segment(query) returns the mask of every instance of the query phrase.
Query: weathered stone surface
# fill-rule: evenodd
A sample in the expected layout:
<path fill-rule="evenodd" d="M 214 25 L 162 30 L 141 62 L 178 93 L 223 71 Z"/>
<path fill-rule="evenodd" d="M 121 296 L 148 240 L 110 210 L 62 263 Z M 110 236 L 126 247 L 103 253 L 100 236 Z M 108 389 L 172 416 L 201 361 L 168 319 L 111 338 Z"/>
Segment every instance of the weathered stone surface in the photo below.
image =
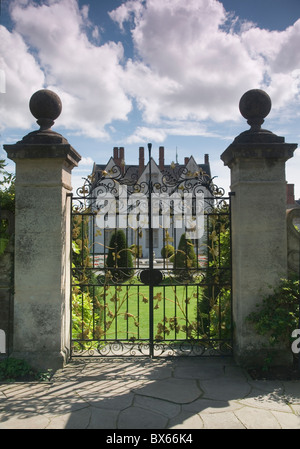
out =
<path fill-rule="evenodd" d="M 192 415 L 187 412 L 182 412 L 175 418 L 171 419 L 169 423 L 169 428 L 172 429 L 201 429 L 205 426 L 204 425 L 203 421 L 200 416 L 196 414 Z"/>
<path fill-rule="evenodd" d="M 134 401 L 134 405 L 156 412 L 170 418 L 177 416 L 180 413 L 181 409 L 180 405 L 174 403 L 169 401 L 165 401 L 160 399 L 136 395 Z"/>
<path fill-rule="evenodd" d="M 130 407 L 120 413 L 118 420 L 118 429 L 161 429 L 165 427 L 167 423 L 168 419 L 162 415 L 153 412 L 139 407 Z"/>
<path fill-rule="evenodd" d="M 240 420 L 236 416 L 233 412 L 222 412 L 224 413 L 212 414 L 202 414 L 200 415 L 203 422 L 204 429 L 244 429 L 246 428 Z"/>
<path fill-rule="evenodd" d="M 88 360 L 80 363 L 76 360 L 55 374 L 49 382 L 0 383 L 0 428 L 36 428 L 59 429 L 96 428 L 113 429 L 184 429 L 184 434 L 188 434 L 188 429 L 258 429 L 265 428 L 300 429 L 300 407 L 298 382 L 290 381 L 280 383 L 271 381 L 249 381 L 244 375 L 244 370 L 235 365 L 231 365 L 232 378 L 225 370 L 223 377 L 212 378 L 207 389 L 207 381 L 197 379 L 197 384 L 206 391 L 204 396 L 194 400 L 195 379 L 185 379 L 185 393 L 190 402 L 182 403 L 177 391 L 173 389 L 173 397 L 168 391 L 168 399 L 163 399 L 153 396 L 148 396 L 150 386 L 157 383 L 166 386 L 166 380 L 143 379 L 136 392 L 131 392 L 133 383 L 137 382 L 138 376 L 132 376 L 134 366 L 137 374 L 145 369 L 150 372 L 153 368 L 158 375 L 159 363 L 142 360 L 131 362 L 126 359 L 118 360 Z M 202 360 L 194 365 L 208 367 L 208 364 L 224 366 L 223 360 Z M 169 367 L 184 366 L 184 360 L 179 361 L 175 359 L 170 362 Z M 133 368 L 125 373 L 122 368 L 124 364 Z M 250 391 L 244 398 L 240 395 L 250 387 Z M 118 376 L 105 376 L 115 370 Z M 169 381 L 175 380 L 170 372 Z M 190 360 L 186 365 L 191 366 Z M 145 389 L 147 395 L 142 394 Z"/>
<path fill-rule="evenodd" d="M 165 400 L 173 401 L 177 403 L 187 403 L 197 399 L 202 395 L 202 391 L 198 387 L 197 382 L 193 380 L 190 380 L 188 386 L 185 380 L 171 378 L 166 380 L 159 380 L 149 384 L 142 388 L 137 392 L 141 395 L 153 397 Z"/>
<path fill-rule="evenodd" d="M 279 423 L 271 412 L 266 410 L 260 410 L 248 408 L 242 408 L 242 409 L 235 411 L 235 415 L 244 426 L 245 428 L 250 429 L 279 429 L 281 428 Z"/>
<path fill-rule="evenodd" d="M 37 369 L 61 368 L 67 360 L 70 348 L 70 199 L 68 195 L 71 190 L 71 171 L 79 162 L 80 156 L 63 137 L 49 129 L 61 110 L 60 99 L 52 92 L 43 90 L 33 95 L 30 104 L 31 109 L 41 127 L 39 131 L 33 132 L 15 145 L 3 145 L 8 155 L 16 164 L 16 196 L 15 249 L 14 337 L 13 356 L 26 359 Z"/>
<path fill-rule="evenodd" d="M 272 351 L 277 364 L 286 362 L 287 352 L 284 348 L 269 348 L 266 338 L 258 336 L 253 327 L 246 319 L 251 312 L 256 309 L 256 304 L 261 302 L 264 296 L 270 293 L 269 285 L 275 287 L 279 282 L 281 278 L 287 276 L 286 180 L 285 175 L 285 162 L 292 157 L 297 145 L 284 143 L 284 139 L 260 128 L 264 116 L 267 115 L 270 104 L 266 95 L 261 92 L 248 92 L 242 103 L 242 114 L 247 118 L 253 128 L 237 137 L 221 156 L 223 163 L 231 168 L 231 190 L 234 194 L 231 203 L 232 245 L 233 317 L 235 326 L 234 341 L 234 351 L 236 358 L 241 364 L 250 366 L 262 364 L 267 351 Z"/>

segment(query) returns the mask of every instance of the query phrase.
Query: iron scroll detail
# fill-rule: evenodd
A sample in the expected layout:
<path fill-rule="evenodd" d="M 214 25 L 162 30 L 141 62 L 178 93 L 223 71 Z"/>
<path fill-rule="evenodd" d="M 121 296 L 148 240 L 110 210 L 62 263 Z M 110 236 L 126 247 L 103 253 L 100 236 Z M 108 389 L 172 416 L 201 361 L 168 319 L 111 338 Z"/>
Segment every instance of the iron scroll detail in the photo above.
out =
<path fill-rule="evenodd" d="M 192 173 L 185 167 L 173 166 L 158 178 L 149 143 L 148 172 L 139 175 L 129 167 L 112 166 L 85 179 L 84 185 L 72 196 L 72 296 L 72 357 L 85 355 L 96 356 L 147 355 L 151 357 L 174 355 L 204 356 L 231 353 L 232 344 L 230 315 L 231 311 L 231 270 L 230 247 L 225 247 L 224 240 L 230 238 L 230 198 L 226 198 L 224 189 L 218 187 L 210 177 L 200 169 Z M 186 238 L 191 229 L 190 222 L 185 221 L 182 199 L 190 195 L 191 221 L 197 214 L 195 197 L 203 197 L 203 238 Z M 112 237 L 122 229 L 126 242 L 122 249 L 116 241 L 112 244 Z M 163 199 L 167 198 L 167 225 L 165 221 Z M 138 210 L 132 223 L 130 219 L 135 206 Z M 111 203 L 116 216 L 109 216 Z M 182 227 L 176 226 L 176 219 L 182 223 Z M 179 242 L 185 234 L 184 245 Z"/>

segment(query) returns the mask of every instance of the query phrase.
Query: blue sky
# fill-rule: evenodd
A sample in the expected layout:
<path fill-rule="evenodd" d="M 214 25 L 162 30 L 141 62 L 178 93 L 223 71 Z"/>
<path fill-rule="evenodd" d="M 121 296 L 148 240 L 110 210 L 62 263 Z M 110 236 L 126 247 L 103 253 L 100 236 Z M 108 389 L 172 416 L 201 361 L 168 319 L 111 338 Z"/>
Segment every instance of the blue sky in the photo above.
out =
<path fill-rule="evenodd" d="M 138 148 L 152 141 L 154 158 L 158 158 L 158 146 L 165 146 L 165 163 L 175 160 L 177 150 L 179 163 L 192 154 L 200 164 L 207 152 L 210 157 L 212 174 L 217 177 L 217 184 L 229 191 L 229 169 L 223 166 L 220 155 L 238 134 L 249 127 L 238 111 L 239 98 L 249 89 L 260 88 L 268 92 L 272 100 L 272 109 L 263 127 L 285 137 L 288 143 L 298 143 L 300 139 L 300 0 L 294 0 L 101 0 L 95 1 L 83 0 L 2 0 L 0 35 L 0 101 L 0 158 L 7 156 L 1 145 L 15 142 L 38 127 L 28 108 L 29 97 L 38 89 L 49 88 L 58 93 L 63 102 L 63 111 L 53 128 L 65 136 L 82 157 L 79 168 L 74 170 L 73 183 L 76 188 L 91 170 L 93 162 L 105 163 L 111 155 L 113 146 L 124 146 L 126 163 L 137 163 Z M 299 168 L 300 150 L 296 150 L 295 157 L 287 163 L 287 181 L 295 184 L 296 199 L 300 198 Z M 10 161 L 8 169 L 13 170 L 15 166 Z"/>

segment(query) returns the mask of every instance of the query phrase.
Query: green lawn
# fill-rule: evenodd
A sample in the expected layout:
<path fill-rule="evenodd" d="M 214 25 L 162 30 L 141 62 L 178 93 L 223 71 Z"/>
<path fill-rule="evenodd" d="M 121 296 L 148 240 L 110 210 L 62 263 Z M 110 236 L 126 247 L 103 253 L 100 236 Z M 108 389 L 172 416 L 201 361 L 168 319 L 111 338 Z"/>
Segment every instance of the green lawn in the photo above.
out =
<path fill-rule="evenodd" d="M 93 288 L 89 287 L 89 293 L 82 294 L 83 287 L 73 298 L 73 338 L 116 340 L 149 339 L 150 305 L 149 298 L 150 294 L 149 287 L 132 280 L 120 286 L 97 286 Z M 196 328 L 197 302 L 201 299 L 202 289 L 197 285 L 161 285 L 153 288 L 153 334 L 155 339 L 187 339 Z"/>

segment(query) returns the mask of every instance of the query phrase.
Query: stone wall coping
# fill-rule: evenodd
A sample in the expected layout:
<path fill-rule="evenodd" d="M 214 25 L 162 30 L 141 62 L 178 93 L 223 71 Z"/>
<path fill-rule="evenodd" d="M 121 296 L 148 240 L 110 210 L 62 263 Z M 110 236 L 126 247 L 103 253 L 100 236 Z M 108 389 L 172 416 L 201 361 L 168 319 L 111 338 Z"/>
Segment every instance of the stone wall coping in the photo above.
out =
<path fill-rule="evenodd" d="M 4 145 L 3 146 L 7 153 L 8 158 L 13 160 L 22 159 L 32 159 L 59 158 L 64 159 L 67 163 L 73 167 L 77 167 L 81 157 L 77 151 L 69 144 L 25 144 L 20 142 L 12 145 L 8 144 Z"/>
<path fill-rule="evenodd" d="M 234 160 L 239 159 L 274 159 L 286 161 L 292 157 L 294 151 L 298 145 L 294 143 L 279 143 L 271 142 L 273 143 L 252 142 L 254 143 L 249 142 L 245 143 L 238 142 L 234 142 L 222 153 L 221 158 L 225 165 L 230 165 Z"/>

